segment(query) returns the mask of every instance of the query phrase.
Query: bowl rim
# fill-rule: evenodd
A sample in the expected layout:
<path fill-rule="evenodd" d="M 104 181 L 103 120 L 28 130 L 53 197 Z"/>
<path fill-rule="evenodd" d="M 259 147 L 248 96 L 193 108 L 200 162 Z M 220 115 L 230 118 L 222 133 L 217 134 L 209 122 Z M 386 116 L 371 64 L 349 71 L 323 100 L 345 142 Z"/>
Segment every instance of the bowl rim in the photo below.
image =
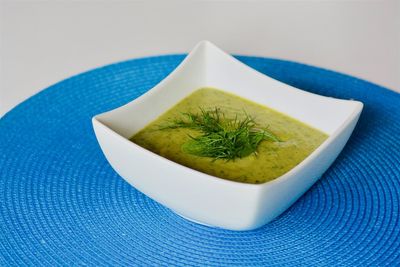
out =
<path fill-rule="evenodd" d="M 135 149 L 165 163 L 170 164 L 172 167 L 193 172 L 209 180 L 213 183 L 220 183 L 224 185 L 245 187 L 253 189 L 260 189 L 282 183 L 289 179 L 302 168 L 321 154 L 339 135 L 361 112 L 363 108 L 363 103 L 356 100 L 339 99 L 321 95 L 302 90 L 291 85 L 291 87 L 304 93 L 321 97 L 325 97 L 339 101 L 353 102 L 354 106 L 354 109 L 352 113 L 348 115 L 343 123 L 331 134 L 327 134 L 328 138 L 324 141 L 304 159 L 291 169 L 285 173 L 271 180 L 261 183 L 247 183 L 226 179 L 208 174 L 186 166 L 171 160 L 138 145 L 114 130 L 101 121 L 102 114 L 110 113 L 128 106 L 143 102 L 153 94 L 157 93 L 168 81 L 174 79 L 176 75 L 178 75 L 180 70 L 184 68 L 186 64 L 194 55 L 193 53 L 189 53 L 179 64 L 177 67 L 162 80 L 143 94 L 123 105 L 103 113 L 97 114 L 92 117 L 93 126 L 100 125 L 113 136 L 117 138 L 123 139 L 127 146 L 130 146 Z M 192 52 L 201 46 L 211 46 L 216 48 L 223 53 L 227 55 L 233 60 L 260 75 L 266 76 L 282 84 L 288 85 L 280 81 L 274 79 L 245 64 L 236 58 L 228 54 L 207 40 L 202 40 L 193 48 Z M 265 105 L 253 100 L 249 100 L 258 104 Z M 289 115 L 281 111 L 277 110 L 287 116 Z M 222 91 L 227 92 L 226 90 L 217 88 Z M 296 119 L 303 123 L 301 120 L 296 118 Z M 187 97 L 190 93 L 186 95 Z"/>

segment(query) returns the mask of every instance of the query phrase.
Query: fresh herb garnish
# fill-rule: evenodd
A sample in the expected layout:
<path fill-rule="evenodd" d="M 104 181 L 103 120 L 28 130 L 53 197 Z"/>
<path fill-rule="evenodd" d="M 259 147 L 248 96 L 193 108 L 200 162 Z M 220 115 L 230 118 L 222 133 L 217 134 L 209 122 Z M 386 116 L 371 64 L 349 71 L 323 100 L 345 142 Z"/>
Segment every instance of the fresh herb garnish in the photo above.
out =
<path fill-rule="evenodd" d="M 210 157 L 215 160 L 218 159 L 233 160 L 237 158 L 242 158 L 251 154 L 256 154 L 258 146 L 262 140 L 280 141 L 279 138 L 265 128 L 259 128 L 252 117 L 245 113 L 239 118 L 238 114 L 233 118 L 227 118 L 219 108 L 207 111 L 201 108 L 199 113 L 182 113 L 182 118 L 173 121 L 168 125 L 160 127 L 161 130 L 167 129 L 186 128 L 199 131 L 202 134 L 196 137 L 190 136 L 191 139 L 182 145 L 182 150 L 187 153 L 203 157 Z"/>

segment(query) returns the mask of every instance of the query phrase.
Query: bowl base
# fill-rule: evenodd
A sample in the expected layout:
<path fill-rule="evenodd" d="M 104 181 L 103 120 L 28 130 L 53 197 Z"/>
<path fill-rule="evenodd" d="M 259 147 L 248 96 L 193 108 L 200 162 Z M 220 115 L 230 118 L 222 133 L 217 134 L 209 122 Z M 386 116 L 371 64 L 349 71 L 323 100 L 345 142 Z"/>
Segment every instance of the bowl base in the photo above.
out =
<path fill-rule="evenodd" d="M 198 224 L 213 228 L 221 228 L 219 227 L 215 226 L 204 223 L 190 218 L 183 215 L 173 210 L 172 210 L 174 213 L 183 218 L 187 220 L 195 223 Z"/>

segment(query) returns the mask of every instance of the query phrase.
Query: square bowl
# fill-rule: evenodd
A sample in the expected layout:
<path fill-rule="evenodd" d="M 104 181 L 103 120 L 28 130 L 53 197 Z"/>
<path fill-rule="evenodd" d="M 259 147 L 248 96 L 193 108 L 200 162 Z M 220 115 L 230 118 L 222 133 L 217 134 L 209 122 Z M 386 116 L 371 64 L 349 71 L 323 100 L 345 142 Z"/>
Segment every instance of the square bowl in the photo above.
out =
<path fill-rule="evenodd" d="M 156 86 L 138 98 L 123 106 L 108 112 L 96 115 L 92 120 L 97 139 L 107 160 L 117 173 L 133 186 L 154 200 L 169 208 L 187 219 L 210 226 L 233 230 L 249 230 L 257 228 L 274 219 L 289 207 L 316 182 L 337 157 L 349 138 L 357 122 L 363 107 L 362 102 L 331 98 L 309 93 L 280 82 L 262 74 L 244 64 L 207 41 L 202 41 L 197 45 L 174 71 Z M 271 181 L 260 184 L 247 184 L 223 179 L 200 172 L 166 159 L 131 142 L 129 138 L 194 91 L 203 87 L 211 87 L 218 88 L 279 111 L 330 135 L 321 145 L 299 164 L 283 175 Z"/>

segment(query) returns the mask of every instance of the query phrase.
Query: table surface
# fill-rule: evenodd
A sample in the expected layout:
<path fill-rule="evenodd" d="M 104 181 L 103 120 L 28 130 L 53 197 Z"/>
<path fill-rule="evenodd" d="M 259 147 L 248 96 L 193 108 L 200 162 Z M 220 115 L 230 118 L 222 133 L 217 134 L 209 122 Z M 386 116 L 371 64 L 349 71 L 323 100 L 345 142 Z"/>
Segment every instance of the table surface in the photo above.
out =
<path fill-rule="evenodd" d="M 127 59 L 153 55 L 188 52 L 199 40 L 208 39 L 230 53 L 278 58 L 300 62 L 323 67 L 366 79 L 394 90 L 400 90 L 400 2 L 395 0 L 373 1 L 231 1 L 227 2 L 221 1 L 124 1 L 20 1 L 2 0 L 0 4 L 0 37 L 1 41 L 0 58 L 0 116 L 31 95 L 63 79 L 92 68 Z"/>
<path fill-rule="evenodd" d="M 187 221 L 135 190 L 113 171 L 104 157 L 96 141 L 91 124 L 91 116 L 115 108 L 141 95 L 169 74 L 182 60 L 184 56 L 165 56 L 129 61 L 102 68 L 73 77 L 49 88 L 15 108 L 0 120 L 0 256 L 0 265 L 49 265 L 67 265 L 210 266 L 383 266 L 400 266 L 400 140 L 398 136 L 400 129 L 400 95 L 384 88 L 344 75 L 295 63 L 262 58 L 240 57 L 243 62 L 272 77 L 307 91 L 338 98 L 359 100 L 365 105 L 358 124 L 346 147 L 332 166 L 315 185 L 288 210 L 272 222 L 255 231 L 237 232 L 206 227 Z"/>

